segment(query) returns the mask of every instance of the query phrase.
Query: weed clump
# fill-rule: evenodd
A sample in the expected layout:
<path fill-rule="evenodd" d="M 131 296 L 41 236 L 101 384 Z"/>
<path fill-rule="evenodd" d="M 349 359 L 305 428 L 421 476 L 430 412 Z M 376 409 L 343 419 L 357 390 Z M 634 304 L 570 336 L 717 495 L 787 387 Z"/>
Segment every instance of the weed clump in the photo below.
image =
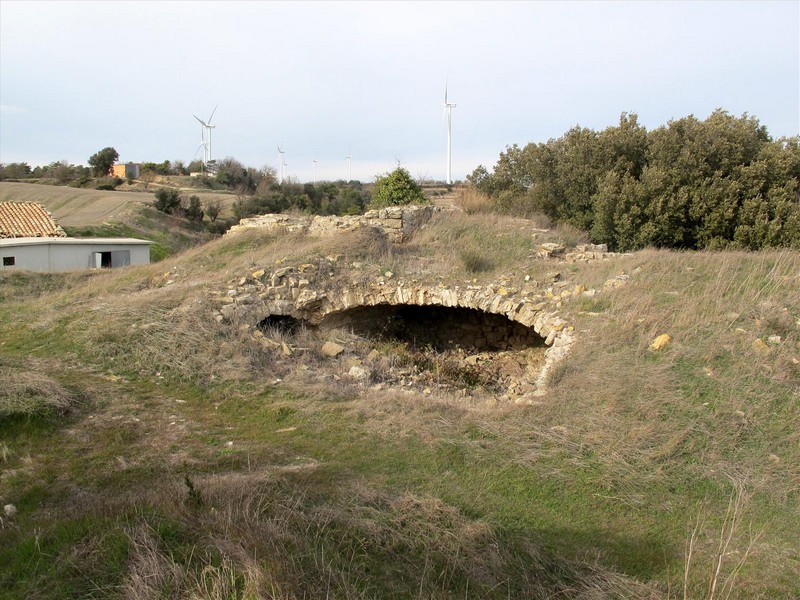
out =
<path fill-rule="evenodd" d="M 74 399 L 68 390 L 51 377 L 40 373 L 18 370 L 10 368 L 0 368 L 0 380 L 4 382 L 0 389 L 0 418 L 5 418 L 17 416 L 26 417 L 43 417 L 67 412 L 74 403 Z"/>
<path fill-rule="evenodd" d="M 493 269 L 493 263 L 487 258 L 479 252 L 472 249 L 463 249 L 460 253 L 460 257 L 466 272 L 472 274 L 480 273 L 490 271 Z"/>

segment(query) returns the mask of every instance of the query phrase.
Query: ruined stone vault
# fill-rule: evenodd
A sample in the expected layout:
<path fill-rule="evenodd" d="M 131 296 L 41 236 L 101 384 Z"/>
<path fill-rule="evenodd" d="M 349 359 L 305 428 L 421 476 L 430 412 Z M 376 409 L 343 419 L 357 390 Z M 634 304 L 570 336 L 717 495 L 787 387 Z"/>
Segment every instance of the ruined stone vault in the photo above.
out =
<path fill-rule="evenodd" d="M 544 394 L 551 371 L 567 354 L 574 340 L 573 329 L 557 314 L 562 302 L 584 295 L 592 296 L 598 292 L 558 280 L 558 274 L 546 283 L 529 282 L 520 287 L 428 284 L 394 278 L 388 274 L 343 283 L 344 277 L 334 275 L 342 269 L 337 257 L 330 257 L 317 262 L 277 268 L 273 270 L 257 269 L 231 283 L 229 289 L 217 293 L 218 308 L 216 318 L 237 327 L 257 331 L 267 325 L 290 328 L 298 324 L 321 329 L 344 328 L 369 338 L 384 337 L 407 340 L 420 346 L 443 351 L 456 347 L 471 352 L 491 353 L 541 351 L 545 358 L 527 366 L 524 384 L 517 387 L 517 401 Z M 380 229 L 396 244 L 404 241 L 431 218 L 434 207 L 412 207 L 385 209 L 354 217 L 290 217 L 283 215 L 266 215 L 241 222 L 237 230 L 256 228 L 327 236 L 364 227 Z M 572 261 L 603 260 L 611 256 L 603 246 L 578 246 L 571 255 L 557 244 L 542 244 L 539 258 Z M 606 283 L 622 284 L 623 280 Z"/>
<path fill-rule="evenodd" d="M 347 327 L 358 333 L 371 334 L 382 332 L 395 337 L 415 338 L 422 345 L 445 349 L 450 345 L 466 347 L 471 351 L 509 351 L 537 347 L 546 348 L 544 364 L 530 383 L 530 391 L 538 395 L 544 391 L 549 371 L 565 355 L 573 341 L 572 329 L 558 316 L 555 306 L 564 296 L 546 296 L 533 287 L 512 293 L 504 287 L 484 286 L 431 286 L 379 278 L 371 282 L 342 289 L 336 286 L 336 281 L 320 274 L 320 265 L 306 264 L 295 267 L 284 267 L 271 272 L 256 269 L 219 296 L 218 318 L 238 327 L 257 328 L 270 318 L 274 323 L 298 322 L 321 329 Z"/>

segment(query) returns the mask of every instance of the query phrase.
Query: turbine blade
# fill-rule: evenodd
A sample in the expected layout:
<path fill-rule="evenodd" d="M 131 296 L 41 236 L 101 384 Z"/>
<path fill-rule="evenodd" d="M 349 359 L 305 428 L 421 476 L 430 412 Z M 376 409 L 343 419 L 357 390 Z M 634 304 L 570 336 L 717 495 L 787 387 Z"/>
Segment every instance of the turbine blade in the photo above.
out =
<path fill-rule="evenodd" d="M 205 127 L 207 126 L 205 122 L 204 122 L 199 118 L 195 115 L 193 115 L 196 120 L 197 120 Z"/>
<path fill-rule="evenodd" d="M 218 107 L 218 103 L 213 110 L 210 117 L 209 116 L 208 123 L 210 124 L 212 119 L 215 112 Z"/>

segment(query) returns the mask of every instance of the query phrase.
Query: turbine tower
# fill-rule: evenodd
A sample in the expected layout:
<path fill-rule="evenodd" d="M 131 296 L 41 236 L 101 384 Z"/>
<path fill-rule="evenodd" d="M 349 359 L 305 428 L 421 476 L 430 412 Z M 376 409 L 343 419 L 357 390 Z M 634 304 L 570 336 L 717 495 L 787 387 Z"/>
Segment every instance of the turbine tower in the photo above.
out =
<path fill-rule="evenodd" d="M 211 129 L 216 127 L 211 125 L 211 121 L 218 106 L 217 104 L 206 122 L 195 115 L 193 115 L 196 120 L 202 124 L 202 139 L 201 146 L 203 147 L 204 151 L 203 163 L 206 170 L 211 159 Z"/>
<path fill-rule="evenodd" d="M 318 161 L 315 159 L 312 160 L 313 164 L 313 180 L 315 187 L 317 183 L 316 166 Z"/>
<path fill-rule="evenodd" d="M 279 173 L 278 171 L 279 179 L 279 185 L 282 185 L 284 176 L 284 166 L 285 168 L 284 157 L 285 151 L 278 145 L 277 147 L 279 155 Z"/>
<path fill-rule="evenodd" d="M 447 170 L 446 183 L 451 186 L 452 183 L 451 168 L 451 117 L 452 109 L 456 107 L 456 104 L 448 102 L 447 81 L 446 83 L 444 101 L 444 109 L 447 114 L 448 131 L 447 146 Z"/>
<path fill-rule="evenodd" d="M 352 158 L 350 150 L 350 147 L 348 147 L 348 155 L 345 157 L 348 162 L 348 183 L 353 180 L 352 179 L 351 162 Z"/>

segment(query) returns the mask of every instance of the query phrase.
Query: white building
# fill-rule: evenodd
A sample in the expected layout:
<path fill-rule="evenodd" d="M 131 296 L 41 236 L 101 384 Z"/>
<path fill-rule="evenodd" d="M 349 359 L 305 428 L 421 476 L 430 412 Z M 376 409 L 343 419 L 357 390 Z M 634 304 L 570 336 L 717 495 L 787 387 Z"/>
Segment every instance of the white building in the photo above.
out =
<path fill-rule="evenodd" d="M 42 272 L 67 271 L 91 268 L 114 268 L 129 265 L 149 264 L 149 241 L 130 238 L 69 238 L 50 213 L 40 204 L 33 202 L 0 202 L 0 270 L 21 269 Z"/>
<path fill-rule="evenodd" d="M 130 265 L 140 265 L 149 264 L 149 247 L 152 242 L 131 238 L 88 238 L 82 239 L 63 237 L 20 237 L 14 238 L 0 239 L 0 270 L 21 269 L 42 272 L 69 271 L 90 268 L 113 268 Z"/>

